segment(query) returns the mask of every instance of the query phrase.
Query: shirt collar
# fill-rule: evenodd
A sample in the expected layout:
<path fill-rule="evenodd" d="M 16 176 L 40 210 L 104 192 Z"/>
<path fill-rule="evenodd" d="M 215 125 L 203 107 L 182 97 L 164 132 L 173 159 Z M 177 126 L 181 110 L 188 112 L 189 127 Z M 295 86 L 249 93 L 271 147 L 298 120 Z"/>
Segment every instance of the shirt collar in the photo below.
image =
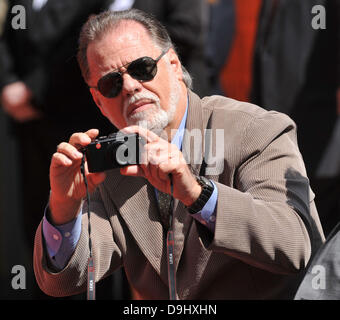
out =
<path fill-rule="evenodd" d="M 179 150 L 181 150 L 182 146 L 182 144 L 186 122 L 188 110 L 188 103 L 185 112 L 183 116 L 180 124 L 177 130 L 175 135 L 172 140 L 171 143 L 176 145 Z"/>

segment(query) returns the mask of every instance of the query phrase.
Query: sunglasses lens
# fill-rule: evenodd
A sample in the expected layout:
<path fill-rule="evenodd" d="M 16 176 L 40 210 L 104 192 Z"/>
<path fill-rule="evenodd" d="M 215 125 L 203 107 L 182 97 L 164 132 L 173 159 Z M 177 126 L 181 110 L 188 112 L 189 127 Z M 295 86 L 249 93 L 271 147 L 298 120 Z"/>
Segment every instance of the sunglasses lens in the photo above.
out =
<path fill-rule="evenodd" d="M 149 57 L 144 57 L 134 61 L 128 66 L 127 71 L 133 78 L 139 80 L 144 81 L 148 81 L 153 79 L 157 72 L 157 65 L 156 61 Z"/>
<path fill-rule="evenodd" d="M 155 76 L 157 72 L 157 64 L 158 60 L 154 60 L 149 57 L 142 57 L 130 63 L 127 69 L 127 73 L 133 78 L 140 81 L 148 81 L 152 80 Z M 119 94 L 122 89 L 123 84 L 123 80 L 122 75 L 118 72 L 112 72 L 102 77 L 98 82 L 97 87 L 100 93 L 107 98 L 111 98 L 115 97 Z"/>
<path fill-rule="evenodd" d="M 122 86 L 123 80 L 120 74 L 116 72 L 115 72 L 107 74 L 98 81 L 98 89 L 100 93 L 104 96 L 108 98 L 112 98 L 117 96 L 121 90 Z"/>

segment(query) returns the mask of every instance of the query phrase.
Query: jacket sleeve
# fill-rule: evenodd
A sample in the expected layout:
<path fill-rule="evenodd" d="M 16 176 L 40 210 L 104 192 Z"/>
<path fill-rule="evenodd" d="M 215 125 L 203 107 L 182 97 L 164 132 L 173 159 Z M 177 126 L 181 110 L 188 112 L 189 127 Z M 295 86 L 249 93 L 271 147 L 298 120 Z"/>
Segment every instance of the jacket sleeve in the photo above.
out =
<path fill-rule="evenodd" d="M 45 243 L 43 236 L 42 229 L 43 224 L 41 222 L 36 232 L 34 251 L 33 265 L 36 279 L 38 284 L 42 291 L 49 295 L 57 297 L 77 294 L 86 290 L 87 286 L 87 265 L 89 257 L 89 244 L 88 223 L 87 206 L 83 206 L 82 225 L 82 229 L 78 243 L 70 259 L 63 270 L 55 270 L 49 263 Z M 100 199 L 100 193 L 98 189 L 91 197 L 91 211 L 90 215 L 91 231 L 92 253 L 95 265 L 95 279 L 97 281 L 108 275 L 118 268 L 122 265 L 122 252 L 121 248 L 113 238 L 113 231 L 105 209 Z M 119 235 L 124 233 L 116 230 Z"/>
<path fill-rule="evenodd" d="M 256 117 L 246 125 L 239 142 L 240 150 L 235 166 L 234 185 L 230 186 L 224 184 L 223 173 L 216 183 L 218 190 L 218 195 L 215 231 L 213 237 L 209 237 L 208 233 L 204 233 L 202 240 L 206 247 L 211 250 L 224 253 L 253 266 L 275 273 L 285 274 L 298 272 L 305 268 L 312 254 L 324 239 L 321 226 L 313 200 L 314 195 L 309 186 L 302 158 L 297 146 L 295 124 L 287 116 L 274 112 L 270 112 Z"/>

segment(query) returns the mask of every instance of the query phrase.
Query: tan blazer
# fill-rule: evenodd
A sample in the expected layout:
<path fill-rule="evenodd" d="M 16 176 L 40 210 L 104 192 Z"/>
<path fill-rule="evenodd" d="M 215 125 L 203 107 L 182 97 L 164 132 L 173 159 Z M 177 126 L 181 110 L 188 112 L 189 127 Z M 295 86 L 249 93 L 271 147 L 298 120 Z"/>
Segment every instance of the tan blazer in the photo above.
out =
<path fill-rule="evenodd" d="M 218 189 L 218 198 L 216 208 L 216 225 L 214 234 L 192 218 L 182 203 L 176 200 L 174 205 L 175 261 L 177 273 L 177 295 L 179 299 L 267 299 L 292 298 L 303 270 L 309 261 L 312 251 L 320 245 L 324 238 L 301 156 L 297 146 L 295 124 L 286 116 L 276 112 L 269 112 L 256 106 L 217 96 L 201 98 L 189 91 L 189 106 L 186 127 L 189 131 L 184 135 L 183 150 L 195 174 L 199 174 L 206 143 L 188 143 L 192 134 L 197 140 L 207 126 L 213 129 L 224 129 L 224 145 L 215 146 L 215 138 L 211 139 L 214 153 L 217 147 L 222 156 L 212 165 L 211 158 L 205 157 L 207 176 L 214 181 Z M 92 196 L 91 213 L 92 239 L 97 281 L 111 273 L 120 266 L 124 266 L 130 284 L 141 299 L 168 299 L 167 270 L 165 235 L 159 219 L 154 189 L 145 179 L 121 176 L 116 169 L 109 172 L 107 178 Z M 80 239 L 73 255 L 65 268 L 57 273 L 48 266 L 42 235 L 42 223 L 38 228 L 35 241 L 34 266 L 37 281 L 42 290 L 50 295 L 59 296 L 74 294 L 86 290 L 88 250 L 87 215 L 83 214 Z"/>

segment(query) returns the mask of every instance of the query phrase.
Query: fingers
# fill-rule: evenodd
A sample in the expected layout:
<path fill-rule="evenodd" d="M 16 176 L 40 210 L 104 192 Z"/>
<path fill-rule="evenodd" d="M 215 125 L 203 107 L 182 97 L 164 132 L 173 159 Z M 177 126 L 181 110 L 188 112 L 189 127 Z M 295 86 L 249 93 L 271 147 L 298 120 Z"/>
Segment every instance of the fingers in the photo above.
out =
<path fill-rule="evenodd" d="M 85 132 L 76 133 L 72 134 L 71 138 L 70 136 L 69 144 L 73 145 L 74 146 L 78 149 L 82 149 L 81 148 L 86 146 L 92 142 L 92 140 L 96 138 L 99 133 L 99 130 L 97 129 L 91 129 Z"/>
<path fill-rule="evenodd" d="M 84 155 L 80 152 L 79 152 L 77 148 L 71 144 L 65 142 L 61 142 L 57 147 L 57 153 L 63 154 L 65 156 L 70 160 L 80 160 L 83 156 Z"/>
<path fill-rule="evenodd" d="M 144 128 L 136 126 L 133 126 L 122 129 L 123 133 L 138 133 L 146 142 L 143 148 L 142 153 L 141 164 L 127 167 L 121 169 L 121 174 L 132 176 L 141 176 L 145 178 L 158 190 L 171 194 L 171 181 L 173 186 L 173 196 L 184 200 L 188 198 L 187 194 L 191 189 L 194 180 L 183 155 L 176 145 L 172 144 L 158 136 L 154 133 Z"/>
<path fill-rule="evenodd" d="M 169 144 L 167 141 L 160 139 L 159 140 L 150 142 L 145 145 L 142 155 L 142 162 L 138 165 L 128 166 L 121 169 L 121 174 L 131 176 L 141 176 L 145 178 L 154 186 L 159 190 L 170 194 L 170 176 L 173 172 L 176 177 L 182 172 L 183 163 L 179 149 L 174 145 Z"/>
<path fill-rule="evenodd" d="M 149 164 L 149 163 L 153 164 L 158 165 L 162 163 L 170 163 L 168 162 L 180 164 L 181 162 L 182 155 L 179 149 L 174 145 L 167 142 L 163 140 L 164 142 L 160 143 L 158 142 L 154 143 L 150 143 L 144 146 L 144 151 L 142 154 L 142 163 Z"/>
<path fill-rule="evenodd" d="M 80 167 L 81 161 L 83 155 L 75 148 L 71 145 L 64 142 L 59 145 L 58 144 L 57 152 L 54 153 L 52 157 L 50 166 L 50 170 L 51 174 L 53 172 L 57 173 L 60 169 L 65 168 L 69 168 L 73 166 L 77 167 L 77 172 Z M 54 170 L 59 170 L 57 171 Z"/>
<path fill-rule="evenodd" d="M 136 133 L 140 135 L 146 142 L 146 143 L 155 142 L 159 141 L 161 139 L 158 135 L 151 131 L 146 129 L 139 126 L 130 126 L 121 130 L 122 132 L 127 133 Z"/>
<path fill-rule="evenodd" d="M 85 132 L 91 139 L 95 139 L 98 135 L 99 134 L 99 130 L 97 129 L 91 129 Z"/>
<path fill-rule="evenodd" d="M 83 155 L 79 150 L 83 147 L 89 144 L 99 133 L 98 129 L 91 129 L 84 133 L 74 133 L 71 137 L 68 143 L 67 142 L 63 142 L 58 145 L 56 153 L 53 155 L 52 159 L 51 168 L 55 167 L 64 166 L 69 166 L 73 164 L 79 165 Z"/>
<path fill-rule="evenodd" d="M 144 171 L 143 170 L 141 166 L 137 165 L 129 165 L 131 166 L 127 166 L 120 169 L 120 173 L 123 175 L 132 176 L 140 176 L 145 177 Z"/>
<path fill-rule="evenodd" d="M 51 164 L 51 168 L 56 167 L 65 166 L 69 167 L 68 166 L 72 165 L 73 162 L 65 155 L 57 152 L 53 154 Z"/>

